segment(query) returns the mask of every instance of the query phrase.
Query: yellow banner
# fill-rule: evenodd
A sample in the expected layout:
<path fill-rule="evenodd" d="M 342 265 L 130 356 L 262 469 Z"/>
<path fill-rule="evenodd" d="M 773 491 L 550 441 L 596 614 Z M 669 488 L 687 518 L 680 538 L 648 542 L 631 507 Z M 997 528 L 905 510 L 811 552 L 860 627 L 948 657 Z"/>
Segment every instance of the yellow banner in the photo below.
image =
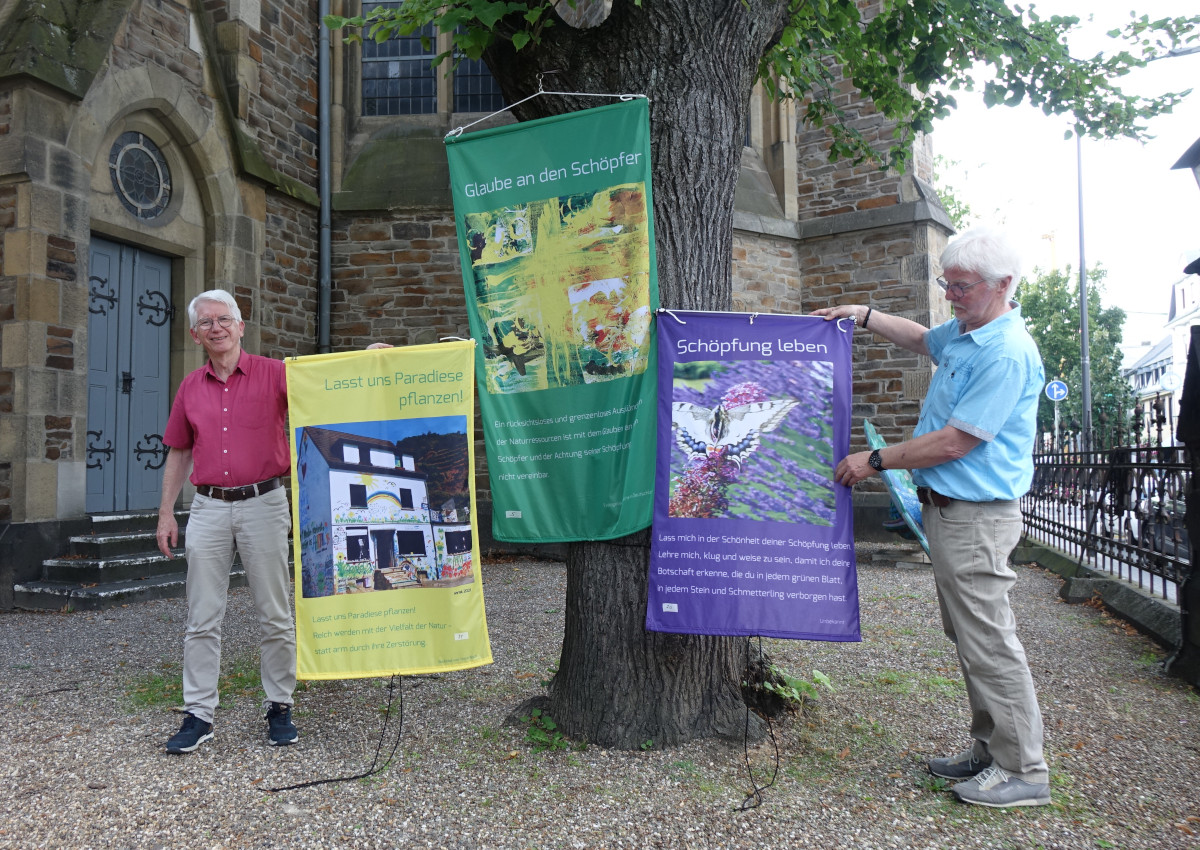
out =
<path fill-rule="evenodd" d="M 476 529 L 473 392 L 473 341 L 338 353 L 289 359 L 286 363 L 291 441 L 298 678 L 335 679 L 423 673 L 469 668 L 492 662 L 486 623 Z"/>

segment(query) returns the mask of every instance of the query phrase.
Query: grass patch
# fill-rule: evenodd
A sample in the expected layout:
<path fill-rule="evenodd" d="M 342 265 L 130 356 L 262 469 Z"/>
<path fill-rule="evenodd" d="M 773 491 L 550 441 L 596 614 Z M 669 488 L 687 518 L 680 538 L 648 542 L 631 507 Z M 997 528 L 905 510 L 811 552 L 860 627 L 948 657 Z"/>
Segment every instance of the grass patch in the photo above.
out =
<path fill-rule="evenodd" d="M 182 672 L 180 663 L 167 662 L 158 670 L 140 673 L 132 678 L 125 688 L 125 699 L 131 710 L 169 706 L 173 707 L 183 704 Z M 257 658 L 241 658 L 224 665 L 218 681 L 221 708 L 226 709 L 232 706 L 238 697 L 251 696 L 261 699 L 263 695 Z"/>
<path fill-rule="evenodd" d="M 876 675 L 874 682 L 889 691 L 900 694 L 912 694 L 915 677 L 913 674 L 892 670 L 886 670 Z"/>
<path fill-rule="evenodd" d="M 923 680 L 922 684 L 929 690 L 947 696 L 954 696 L 965 694 L 966 690 L 965 681 L 961 679 L 935 675 Z"/>
<path fill-rule="evenodd" d="M 721 785 L 705 775 L 704 771 L 691 760 L 680 760 L 671 763 L 667 769 L 667 774 L 670 780 L 678 785 L 701 792 L 707 795 L 712 795 L 723 790 Z"/>
<path fill-rule="evenodd" d="M 923 672 L 910 672 L 895 670 L 884 670 L 863 682 L 866 687 L 876 686 L 889 693 L 904 695 L 919 695 L 938 697 L 958 697 L 965 694 L 965 683 L 961 678 Z"/>
<path fill-rule="evenodd" d="M 1137 660 L 1138 664 L 1146 668 L 1152 668 L 1161 665 L 1164 659 L 1164 655 L 1152 649 L 1146 649 Z"/>

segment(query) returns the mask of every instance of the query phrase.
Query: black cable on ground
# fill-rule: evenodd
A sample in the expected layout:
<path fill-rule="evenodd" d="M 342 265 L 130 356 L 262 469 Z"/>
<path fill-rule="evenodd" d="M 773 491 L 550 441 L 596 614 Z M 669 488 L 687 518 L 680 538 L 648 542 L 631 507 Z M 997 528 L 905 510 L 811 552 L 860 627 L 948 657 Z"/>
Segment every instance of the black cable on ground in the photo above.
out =
<path fill-rule="evenodd" d="M 381 773 L 388 769 L 398 749 L 403 732 L 403 694 L 399 676 L 392 674 L 388 684 L 388 699 L 383 722 L 372 763 L 365 772 L 356 775 L 318 779 L 286 786 L 266 789 L 270 793 L 280 792 L 334 783 L 359 780 Z M 398 693 L 399 725 L 392 748 L 383 764 L 378 764 L 385 740 L 395 698 Z"/>
<path fill-rule="evenodd" d="M 765 785 L 759 786 L 754 776 L 750 762 L 749 747 L 749 732 L 751 708 L 747 702 L 744 735 L 744 755 L 747 772 L 753 789 L 747 795 L 737 810 L 744 811 L 756 808 L 761 805 L 763 801 L 762 792 L 774 784 L 778 775 L 780 763 L 780 751 L 778 741 L 775 735 L 772 721 L 770 717 L 764 714 L 767 725 L 768 734 L 774 748 L 774 763 L 771 778 Z M 761 636 L 757 636 L 759 662 L 765 662 Z M 746 642 L 746 670 L 750 670 L 750 658 L 751 640 Z"/>

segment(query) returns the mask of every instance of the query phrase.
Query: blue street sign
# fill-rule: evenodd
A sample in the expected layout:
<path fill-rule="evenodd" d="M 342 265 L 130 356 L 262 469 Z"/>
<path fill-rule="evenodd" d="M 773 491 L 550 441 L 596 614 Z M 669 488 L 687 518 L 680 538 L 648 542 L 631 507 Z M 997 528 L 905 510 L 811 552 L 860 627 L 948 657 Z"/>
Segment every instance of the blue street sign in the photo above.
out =
<path fill-rule="evenodd" d="M 1066 398 L 1068 394 L 1068 390 L 1067 386 L 1063 381 L 1057 380 L 1053 380 L 1046 385 L 1045 394 L 1048 399 L 1057 402 Z"/>

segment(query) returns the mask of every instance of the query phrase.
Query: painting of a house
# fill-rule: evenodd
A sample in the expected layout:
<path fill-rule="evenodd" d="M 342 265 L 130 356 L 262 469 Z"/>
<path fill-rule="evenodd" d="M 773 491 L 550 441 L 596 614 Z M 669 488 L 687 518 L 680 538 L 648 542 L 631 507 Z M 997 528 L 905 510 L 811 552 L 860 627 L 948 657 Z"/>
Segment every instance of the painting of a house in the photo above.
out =
<path fill-rule="evenodd" d="M 424 587 L 446 587 L 473 581 L 472 544 L 464 419 L 463 434 L 429 434 L 396 442 L 381 437 L 322 427 L 297 428 L 297 464 L 302 591 L 304 597 Z M 424 459 L 433 468 L 429 474 L 420 467 Z M 462 482 L 449 487 L 447 481 Z"/>

